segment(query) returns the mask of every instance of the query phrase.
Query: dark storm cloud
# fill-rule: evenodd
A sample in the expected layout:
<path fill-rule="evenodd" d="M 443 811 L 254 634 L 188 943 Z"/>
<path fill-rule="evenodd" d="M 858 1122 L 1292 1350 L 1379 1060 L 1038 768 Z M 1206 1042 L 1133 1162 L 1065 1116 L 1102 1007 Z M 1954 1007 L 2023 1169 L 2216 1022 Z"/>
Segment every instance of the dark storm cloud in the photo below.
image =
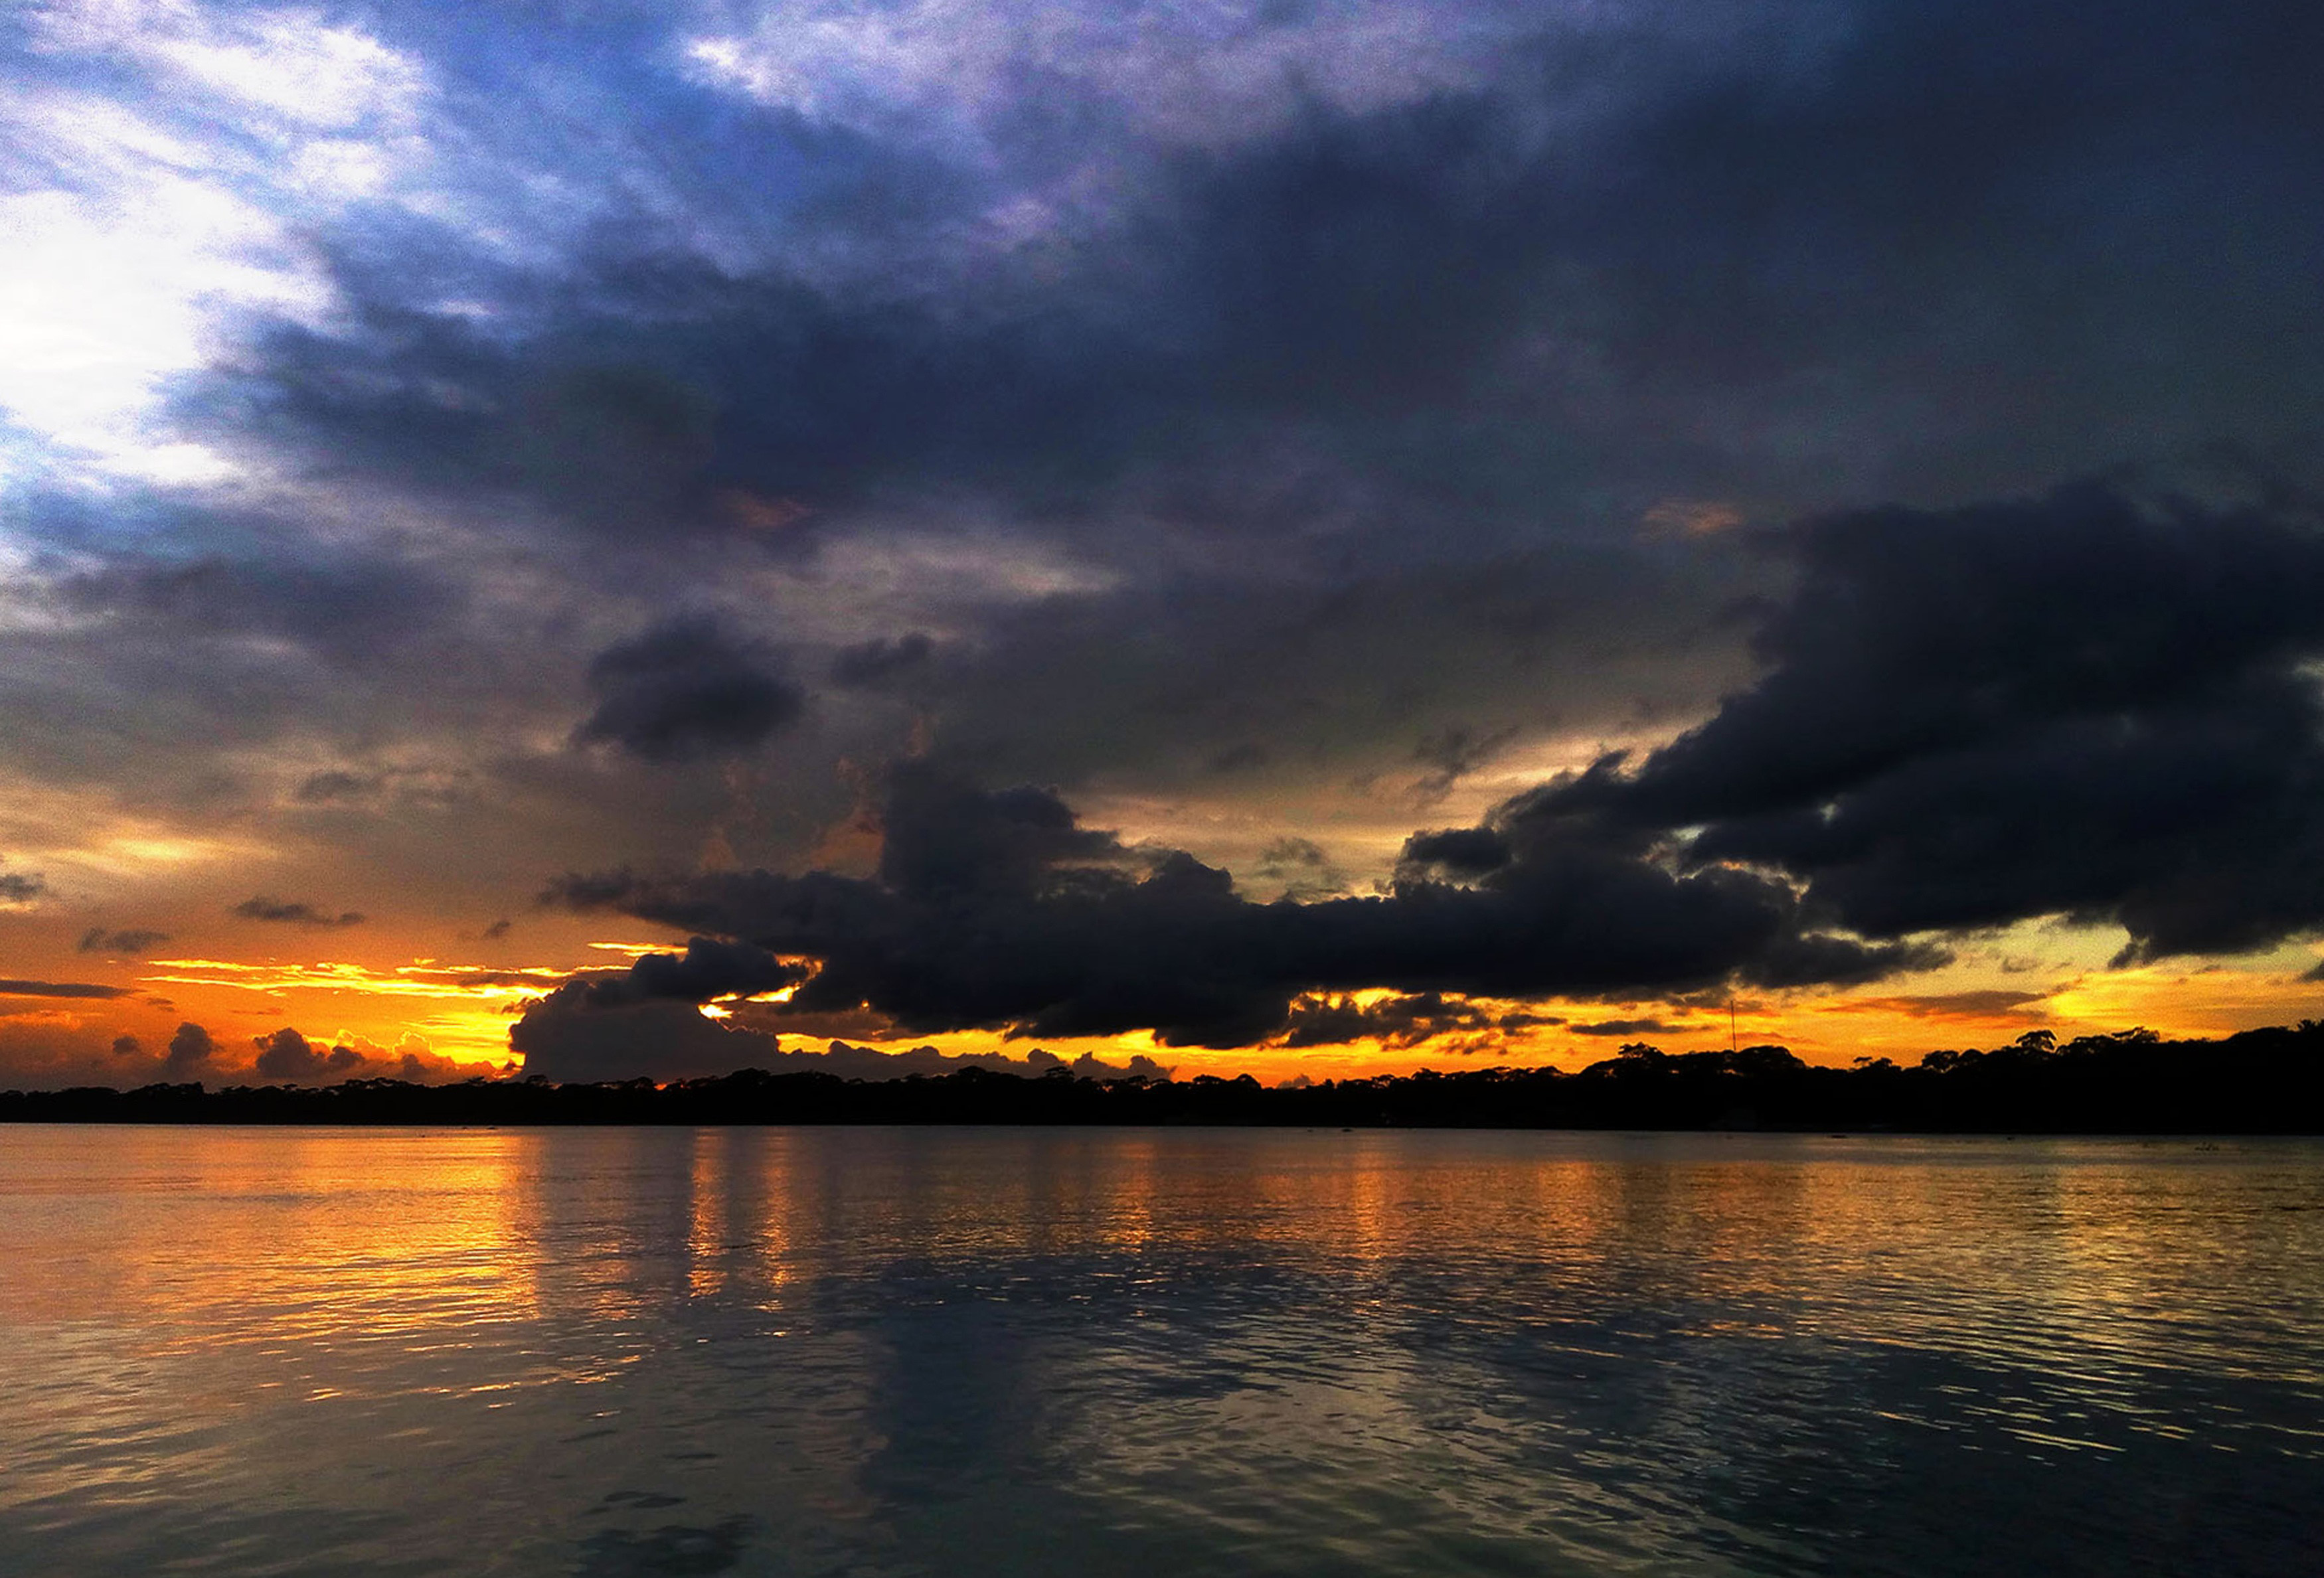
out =
<path fill-rule="evenodd" d="M 927 634 L 915 632 L 895 639 L 881 638 L 846 647 L 835 656 L 830 671 L 833 683 L 843 687 L 869 688 L 888 685 L 927 665 L 934 651 L 934 641 Z"/>
<path fill-rule="evenodd" d="M 798 719 L 805 706 L 804 692 L 783 673 L 772 653 L 761 644 L 729 634 L 707 618 L 682 618 L 665 623 L 600 653 L 590 665 L 588 681 L 598 706 L 576 732 L 576 741 L 609 744 L 648 763 L 667 764 L 747 753 Z"/>
<path fill-rule="evenodd" d="M 38 874 L 0 872 L 0 902 L 23 903 L 32 901 L 49 891 L 44 878 Z"/>
<path fill-rule="evenodd" d="M 23 996 L 74 999 L 110 999 L 131 995 L 130 989 L 94 983 L 55 983 L 19 979 L 0 979 L 0 996 Z"/>
<path fill-rule="evenodd" d="M 230 912 L 240 918 L 319 929 L 349 927 L 363 923 L 365 918 L 361 912 L 345 911 L 336 915 L 306 902 L 281 900 L 259 895 L 233 907 Z"/>
<path fill-rule="evenodd" d="M 814 672 L 835 720 L 903 689 L 983 780 L 1262 785 L 1391 763 L 1415 739 L 1462 747 L 1404 765 L 1449 786 L 1476 746 L 1516 726 L 1624 732 L 1693 715 L 1733 676 L 1695 581 L 1733 569 L 1716 543 L 1614 540 L 1673 497 L 1775 517 L 1841 499 L 1960 499 L 2224 434 L 2310 455 L 2323 400 L 2309 282 L 2324 253 L 2316 136 L 2301 93 L 2318 27 L 2306 10 L 1852 4 L 1785 14 L 1744 7 L 1494 14 L 1497 42 L 1424 90 L 1337 95 L 1288 78 L 1199 135 L 1161 133 L 1102 71 L 1046 71 L 1040 90 L 965 106 L 973 152 L 932 132 L 925 105 L 840 124 L 624 78 L 622 102 L 683 127 L 634 166 L 605 166 L 631 128 L 558 171 L 607 206 L 596 223 L 519 257 L 380 203 L 320 227 L 310 241 L 346 309 L 284 327 L 209 377 L 189 379 L 175 412 L 219 439 L 263 447 L 353 487 L 494 515 L 493 558 L 413 566 L 375 544 L 253 553 L 228 520 L 177 533 L 192 563 L 115 568 L 83 591 L 90 608 L 276 635 L 335 659 L 341 671 L 407 629 L 436 629 L 469 562 L 530 551 L 549 578 L 690 606 L 743 573 L 794 574 L 807 597 L 852 534 L 968 528 L 1042 541 L 1109 585 L 1024 607 L 1014 594 L 835 619 Z M 798 720 L 800 693 L 782 667 L 724 640 L 731 661 L 685 673 L 602 675 L 582 736 L 650 761 L 748 752 Z M 223 695 L 218 643 L 136 677 Z M 599 55 L 538 39 L 542 79 L 587 78 Z M 468 126 L 486 150 L 503 134 L 555 164 L 555 130 Z M 341 697 L 288 693 L 275 705 L 318 720 L 348 715 Z M 483 66 L 473 50 L 429 61 L 448 85 Z"/>
<path fill-rule="evenodd" d="M 747 945 L 696 937 L 690 940 L 684 955 L 652 954 L 641 956 L 621 974 L 595 977 L 579 983 L 577 994 L 588 1007 L 609 1008 L 662 1000 L 696 1006 L 724 997 L 770 992 L 799 983 L 809 972 Z"/>
<path fill-rule="evenodd" d="M 989 793 L 936 770 L 908 765 L 893 771 L 887 786 L 879 872 L 881 881 L 894 891 L 939 900 L 973 900 L 982 895 L 1022 893 L 1079 881 L 1102 887 L 1111 869 L 1133 858 L 1112 833 L 1082 828 L 1071 809 L 1046 789 L 1024 785 Z"/>
<path fill-rule="evenodd" d="M 1282 110 L 1215 139 L 1139 138 L 1104 80 L 1054 75 L 973 160 L 913 141 L 907 115 L 883 141 L 764 122 L 753 142 L 690 148 L 711 161 L 757 159 L 771 136 L 819 190 L 784 215 L 792 243 L 746 266 L 703 257 L 668 219 L 604 225 L 558 276 L 466 283 L 521 301 L 516 342 L 428 305 L 472 294 L 351 235 L 334 255 L 359 329 L 286 332 L 257 366 L 270 420 L 313 422 L 327 453 L 483 486 L 525 481 L 591 531 L 650 542 L 690 527 L 764 537 L 803 510 L 833 517 L 871 499 L 998 497 L 1018 516 L 1077 530 L 1100 502 L 1240 533 L 1362 521 L 1390 542 L 1423 501 L 1434 534 L 1498 532 L 1613 496 L 1636 511 L 1673 492 L 1828 497 L 1830 486 L 1993 487 L 2231 431 L 2266 443 L 2313 434 L 2319 390 L 2305 281 L 2324 247 L 2316 123 L 2297 89 L 2320 55 L 2309 8 L 2264 3 L 2200 15 L 2152 0 L 2122 8 L 1855 4 L 1778 21 L 1724 12 L 1695 27 L 1660 14 L 1578 28 L 1558 13 L 1506 37 L 1494 66 L 1423 95 L 1359 107 L 1284 87 Z M 1014 250 L 964 245 L 991 213 L 1093 156 L 1109 175 L 1102 212 L 1050 211 L 1051 231 Z M 785 265 L 803 251 L 828 264 L 811 281 Z"/>
<path fill-rule="evenodd" d="M 1489 827 L 1480 826 L 1416 833 L 1404 844 L 1400 863 L 1425 876 L 1433 869 L 1455 879 L 1471 879 L 1484 876 L 1506 867 L 1515 856 L 1508 840 L 1500 833 Z"/>
<path fill-rule="evenodd" d="M 1895 509 L 1832 517 L 1800 531 L 1798 593 L 1759 632 L 1766 673 L 1701 726 L 1633 764 L 1618 756 L 1499 810 L 1489 831 L 1504 838 L 1540 820 L 1589 818 L 1637 838 L 1691 828 L 1690 862 L 1746 861 L 1803 879 L 1811 909 L 1869 937 L 1989 926 L 2050 913 L 2123 925 L 2136 957 L 2255 948 L 2324 924 L 2324 706 L 2315 664 L 2324 654 L 2324 525 L 2313 503 L 2264 489 L 2250 502 L 2203 502 L 2090 482 L 2031 500 L 1936 512 Z M 1830 978 L 1822 960 L 1801 957 L 1800 976 Z"/>
<path fill-rule="evenodd" d="M 1378 898 L 1252 905 L 1225 875 L 1176 852 L 1126 848 L 1038 789 L 984 792 L 925 765 L 898 769 L 890 783 L 877 877 L 717 875 L 663 882 L 621 877 L 569 879 L 560 897 L 822 962 L 792 1001 L 800 1012 L 870 1007 L 910 1029 L 1001 1028 L 1023 1035 L 1108 1034 L 1144 1027 L 1176 1043 L 1234 1045 L 1286 1033 L 1294 996 L 1370 987 L 1500 997 L 1678 992 L 1725 982 L 1777 989 L 1865 983 L 1945 956 L 1922 936 L 2057 914 L 2123 924 L 2138 955 L 2256 947 L 2324 924 L 2324 708 L 2314 663 L 2324 651 L 2324 532 L 2309 503 L 2268 487 L 2210 502 L 2093 482 L 2032 500 L 1942 512 L 1877 511 L 1821 520 L 1770 541 L 1797 559 L 1797 591 L 1766 614 L 1757 642 L 1766 671 L 1703 724 L 1632 766 L 1619 755 L 1503 803 L 1478 826 L 1415 834 L 1392 892 Z"/>
<path fill-rule="evenodd" d="M 100 927 L 89 928 L 78 942 L 78 952 L 110 955 L 122 957 L 136 957 L 159 944 L 169 940 L 169 934 L 153 929 L 126 928 L 109 931 Z"/>
<path fill-rule="evenodd" d="M 659 1081 L 721 1075 L 747 1066 L 774 1074 L 818 1073 L 851 1080 L 883 1081 L 947 1075 L 969 1068 L 1021 1076 L 1060 1071 L 1083 1079 L 1168 1078 L 1172 1068 L 1141 1054 L 1113 1064 L 1086 1053 L 1070 1061 L 1038 1047 L 1018 1057 L 997 1052 L 945 1054 L 931 1045 L 891 1052 L 834 1039 L 822 1048 L 787 1047 L 779 1037 L 758 1027 L 714 1023 L 685 1005 L 666 1001 L 593 1007 L 583 993 L 562 988 L 535 1003 L 512 1029 L 511 1046 L 523 1059 L 524 1075 L 565 1083 L 648 1078 Z"/>
<path fill-rule="evenodd" d="M 1413 567 L 1262 571 L 1250 567 L 1143 578 L 1105 593 L 1049 599 L 986 620 L 982 641 L 928 675 L 925 691 L 947 753 L 991 781 L 1038 774 L 1067 781 L 1125 774 L 1142 783 L 1237 793 L 1362 771 L 1443 780 L 1442 762 L 1419 760 L 1411 743 L 1419 734 L 1436 748 L 1560 729 L 1599 734 L 1701 714 L 1720 690 L 1748 677 L 1732 604 L 1742 592 L 1780 587 L 1780 568 L 1724 541 L 1680 545 L 1630 540 L 1558 547 Z"/>
<path fill-rule="evenodd" d="M 1507 867 L 1471 888 L 1414 880 L 1381 898 L 1253 904 L 1233 893 L 1231 877 L 1179 852 L 1126 849 L 1110 835 L 1084 828 L 1056 796 L 1033 788 L 982 792 L 922 766 L 894 771 L 883 817 L 884 846 L 875 879 L 751 872 L 659 881 L 621 874 L 567 879 L 551 896 L 578 909 L 605 908 L 820 962 L 789 1005 L 800 1013 L 871 1007 L 911 1031 L 999 1027 L 1021 1036 L 1100 1035 L 1151 1028 L 1168 1044 L 1240 1046 L 1282 1031 L 1296 994 L 1375 986 L 1506 997 L 1683 989 L 1726 979 L 1802 975 L 1812 963 L 1849 979 L 1931 964 L 1931 950 L 1803 936 L 1807 920 L 1786 885 L 1725 868 L 1679 875 L 1630 853 L 1538 828 Z"/>
<path fill-rule="evenodd" d="M 1392 1047 L 1408 1047 L 1444 1036 L 1474 1036 L 1481 1032 L 1508 1032 L 1567 1022 L 1560 1017 L 1471 1003 L 1432 992 L 1381 1000 L 1367 1006 L 1351 996 L 1341 995 L 1298 1001 L 1292 1005 L 1287 1029 L 1278 1043 L 1289 1048 L 1332 1045 L 1373 1037 Z"/>
<path fill-rule="evenodd" d="M 374 150 L 388 184 L 334 208 L 305 177 L 270 198 L 289 123 L 238 120 L 189 78 L 157 77 L 126 106 L 275 206 L 297 280 L 200 326 L 222 349 L 141 436 L 210 443 L 241 477 L 213 494 L 106 478 L 10 512 L 33 549 L 32 619 L 0 621 L 0 727 L 14 757 L 54 780 L 179 796 L 205 818 L 238 793 L 333 828 L 360 802 L 399 832 L 397 796 L 364 765 L 571 736 L 653 764 L 756 757 L 792 775 L 744 856 L 795 865 L 832 761 L 899 751 L 906 697 L 922 735 L 975 782 L 1320 796 L 1369 771 L 1416 808 L 1466 782 L 1498 743 L 1660 737 L 1735 695 L 1712 725 L 1644 758 L 1415 836 L 1397 887 L 1376 899 L 1251 905 L 1218 872 L 1081 829 L 1056 794 L 973 789 L 937 773 L 898 780 L 884 856 L 865 881 L 827 876 L 571 881 L 573 900 L 698 915 L 702 932 L 825 962 L 801 994 L 918 1024 L 1161 1028 L 1205 1040 L 1281 1033 L 1291 997 L 1400 984 L 1412 992 L 1683 990 L 1864 980 L 1932 957 L 1911 939 L 2029 914 L 2118 918 L 2146 951 L 2245 946 L 2315 924 L 2313 689 L 2304 554 L 2229 511 L 2163 536 L 2098 529 L 2065 504 L 1868 518 L 1799 537 L 1797 562 L 1741 560 L 1739 533 L 1693 530 L 1893 498 L 1928 506 L 2021 491 L 2223 435 L 2311 472 L 2324 401 L 2324 18 L 2312 5 L 2131 1 L 1394 11 L 1416 62 L 1346 64 L 1328 19 L 1294 7 L 1270 17 L 1289 51 L 1220 75 L 1176 32 L 1158 46 L 1189 96 L 1076 55 L 1090 33 L 998 25 L 1007 60 L 897 81 L 895 61 L 851 57 L 844 114 L 708 87 L 667 22 L 587 40 L 530 15 L 456 40 L 426 8 L 370 6 L 346 24 L 409 51 L 428 110 Z M 524 830 L 560 841 L 544 869 L 698 845 L 718 775 L 599 772 L 602 757 L 527 761 L 501 779 L 521 807 L 446 838 L 522 847 Z M 10 64 L 97 93 L 146 69 L 18 50 Z M 946 540 L 966 590 L 869 549 L 903 536 Z M 1269 863 L 1296 895 L 1323 900 L 1333 873 L 1285 845 Z M 1721 607 L 1744 595 L 1766 615 L 1759 684 Z M 254 899 L 237 912 L 293 924 L 352 924 L 354 915 Z M 136 190 L 74 195 L 68 209 L 134 209 Z M 37 877 L 0 874 L 0 901 L 40 895 Z"/>
<path fill-rule="evenodd" d="M 510 1029 L 510 1047 L 522 1058 L 528 1076 L 539 1075 L 562 1084 L 644 1077 L 659 1081 L 724 1075 L 744 1067 L 770 1068 L 783 1057 L 778 1038 L 763 1031 L 713 1022 L 686 1003 L 667 1001 L 637 1002 L 617 1007 L 590 1007 L 583 983 L 571 983 L 530 1005 Z"/>

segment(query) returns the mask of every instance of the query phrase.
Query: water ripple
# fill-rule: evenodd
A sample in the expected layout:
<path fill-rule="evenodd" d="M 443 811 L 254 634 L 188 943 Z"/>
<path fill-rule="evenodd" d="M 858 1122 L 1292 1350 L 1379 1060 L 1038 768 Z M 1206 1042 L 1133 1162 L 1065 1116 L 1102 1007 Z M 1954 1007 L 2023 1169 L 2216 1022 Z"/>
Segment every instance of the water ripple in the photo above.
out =
<path fill-rule="evenodd" d="M 2304 1573 L 2315 1570 L 2314 1507 L 2324 1504 L 2324 1146 L 1499 1134 L 808 1130 L 401 1132 L 16 1129 L 1 1144 L 0 1550 L 8 1573 L 1060 1573 L 1155 1566 L 1255 1573 Z"/>

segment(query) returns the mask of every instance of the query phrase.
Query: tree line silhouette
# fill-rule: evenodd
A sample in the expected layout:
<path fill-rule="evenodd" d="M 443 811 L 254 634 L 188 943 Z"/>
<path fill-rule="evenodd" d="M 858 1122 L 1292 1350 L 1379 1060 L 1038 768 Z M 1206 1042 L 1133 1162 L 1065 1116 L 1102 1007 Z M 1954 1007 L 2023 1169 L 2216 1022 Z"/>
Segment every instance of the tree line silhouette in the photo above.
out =
<path fill-rule="evenodd" d="M 1671 1055 L 1641 1041 L 1576 1073 L 1499 1066 L 1266 1087 L 1250 1076 L 1095 1081 L 1056 1070 L 1034 1079 L 977 1069 L 883 1082 L 754 1070 L 657 1085 L 653 1081 L 556 1084 L 534 1078 L 430 1085 L 364 1078 L 328 1086 L 275 1085 L 206 1090 L 198 1084 L 0 1093 L 0 1121 L 447 1125 L 875 1123 L 1223 1125 L 2102 1133 L 2324 1133 L 2324 1020 L 2211 1039 L 2168 1041 L 2143 1029 L 2061 1042 L 2039 1029 L 1994 1050 L 1936 1050 L 1914 1066 L 1862 1058 L 1852 1068 L 1810 1066 L 1779 1045 Z"/>

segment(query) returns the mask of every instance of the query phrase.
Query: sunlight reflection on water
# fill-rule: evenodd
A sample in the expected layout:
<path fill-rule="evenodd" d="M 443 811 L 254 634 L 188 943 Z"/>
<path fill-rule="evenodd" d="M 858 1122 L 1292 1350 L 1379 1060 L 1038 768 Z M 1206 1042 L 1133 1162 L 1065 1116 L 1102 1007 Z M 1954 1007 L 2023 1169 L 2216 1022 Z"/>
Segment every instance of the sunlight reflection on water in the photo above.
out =
<path fill-rule="evenodd" d="M 2324 1144 L 1458 1133 L 810 1130 L 367 1131 L 0 1129 L 0 1568 L 10 1573 L 1068 1573 L 1153 1566 L 1252 1573 L 2313 1573 L 2324 1495 Z"/>

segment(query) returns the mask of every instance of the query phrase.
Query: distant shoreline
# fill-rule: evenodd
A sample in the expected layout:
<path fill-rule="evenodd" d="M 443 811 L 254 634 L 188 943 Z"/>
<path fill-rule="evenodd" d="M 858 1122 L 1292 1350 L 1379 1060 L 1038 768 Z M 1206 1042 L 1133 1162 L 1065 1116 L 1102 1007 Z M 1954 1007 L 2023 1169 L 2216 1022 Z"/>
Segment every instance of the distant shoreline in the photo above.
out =
<path fill-rule="evenodd" d="M 1848 1069 L 1810 1066 L 1779 1046 L 1670 1056 L 1641 1044 L 1578 1073 L 1498 1067 L 1263 1088 L 1251 1077 L 1097 1081 L 1055 1074 L 1033 1079 L 978 1070 L 886 1082 L 847 1081 L 828 1074 L 755 1071 L 658 1085 L 650 1081 L 590 1084 L 480 1080 L 432 1087 L 389 1080 L 205 1090 L 198 1084 L 0 1093 L 0 1122 L 466 1127 L 839 1124 L 1471 1129 L 2067 1135 L 2324 1135 L 2324 1020 L 2203 1041 L 2166 1042 L 2139 1030 L 2056 1046 L 2037 1034 L 1995 1051 L 1941 1052 L 1909 1068 L 1883 1061 Z"/>

